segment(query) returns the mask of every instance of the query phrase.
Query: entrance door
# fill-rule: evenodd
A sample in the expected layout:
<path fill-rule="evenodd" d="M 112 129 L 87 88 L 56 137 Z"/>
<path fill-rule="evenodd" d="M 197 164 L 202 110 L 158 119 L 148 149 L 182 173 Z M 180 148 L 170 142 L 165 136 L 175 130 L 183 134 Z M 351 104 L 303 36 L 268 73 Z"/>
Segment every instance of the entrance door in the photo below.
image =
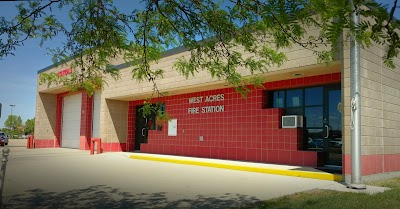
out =
<path fill-rule="evenodd" d="M 147 142 L 148 130 L 146 126 L 147 122 L 147 118 L 143 117 L 143 113 L 140 109 L 144 106 L 136 106 L 136 111 L 135 130 L 135 146 L 134 150 L 140 150 L 140 145 L 141 143 L 145 143 Z"/>
<path fill-rule="evenodd" d="M 148 130 L 153 129 L 154 129 L 155 125 L 155 113 L 150 113 L 152 114 L 145 116 L 147 117 L 143 117 L 143 113 L 141 109 L 144 106 L 136 106 L 136 111 L 135 130 L 135 145 L 134 150 L 138 150 L 139 152 L 141 143 L 147 143 L 148 137 Z"/>
<path fill-rule="evenodd" d="M 328 86 L 324 88 L 324 133 L 324 142 L 325 162 L 326 165 L 331 165 L 342 166 L 342 113 L 341 94 L 341 90 L 340 86 L 336 85 L 337 86 Z"/>
<path fill-rule="evenodd" d="M 341 89 L 340 85 L 333 85 L 310 87 L 304 89 L 304 105 L 305 127 L 304 126 L 306 145 L 306 149 L 321 152 L 323 152 L 323 161 L 324 165 L 329 165 L 342 166 L 342 125 L 341 104 Z M 295 96 L 302 94 L 298 93 L 295 94 L 296 89 L 294 90 L 287 91 L 287 100 L 292 101 L 297 100 L 301 101 L 301 96 Z M 294 114 L 301 115 L 302 108 L 291 108 L 286 108 L 286 114 Z"/>

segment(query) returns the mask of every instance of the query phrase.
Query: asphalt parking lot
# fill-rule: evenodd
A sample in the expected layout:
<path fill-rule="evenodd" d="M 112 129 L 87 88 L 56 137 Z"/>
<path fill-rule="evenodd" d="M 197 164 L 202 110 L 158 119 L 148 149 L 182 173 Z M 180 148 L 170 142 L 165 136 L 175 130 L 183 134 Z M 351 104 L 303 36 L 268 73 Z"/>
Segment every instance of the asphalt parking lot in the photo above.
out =
<path fill-rule="evenodd" d="M 7 166 L 3 197 L 6 208 L 125 208 L 230 208 L 257 201 L 274 198 L 298 192 L 327 187 L 338 184 L 337 182 L 322 180 L 293 177 L 213 168 L 129 159 L 129 153 L 105 153 L 98 155 L 89 155 L 89 151 L 59 148 L 51 149 L 25 149 L 24 141 L 10 141 L 9 147 L 11 150 Z"/>

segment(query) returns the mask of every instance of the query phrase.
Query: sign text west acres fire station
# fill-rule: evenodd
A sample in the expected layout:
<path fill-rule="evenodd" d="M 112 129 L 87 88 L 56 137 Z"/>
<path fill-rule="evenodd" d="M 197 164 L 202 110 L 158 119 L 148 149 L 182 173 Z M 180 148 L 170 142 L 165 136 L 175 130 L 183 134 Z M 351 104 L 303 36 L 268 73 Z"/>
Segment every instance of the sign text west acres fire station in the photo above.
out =
<path fill-rule="evenodd" d="M 199 104 L 205 102 L 207 103 L 212 102 L 217 102 L 224 101 L 224 94 L 217 94 L 215 95 L 203 96 L 197 97 L 193 97 L 189 98 L 189 104 Z M 188 114 L 208 113 L 219 112 L 224 112 L 224 105 L 217 105 L 215 106 L 206 106 L 199 108 L 201 107 L 194 107 L 188 108 Z"/>

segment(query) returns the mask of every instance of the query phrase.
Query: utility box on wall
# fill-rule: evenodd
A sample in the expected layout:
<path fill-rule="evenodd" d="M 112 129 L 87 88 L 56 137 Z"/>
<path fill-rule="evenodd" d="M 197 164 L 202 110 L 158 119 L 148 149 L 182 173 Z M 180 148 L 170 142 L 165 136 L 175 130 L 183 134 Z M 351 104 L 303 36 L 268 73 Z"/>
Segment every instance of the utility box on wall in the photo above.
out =
<path fill-rule="evenodd" d="M 172 119 L 168 121 L 168 136 L 177 136 L 177 119 Z"/>

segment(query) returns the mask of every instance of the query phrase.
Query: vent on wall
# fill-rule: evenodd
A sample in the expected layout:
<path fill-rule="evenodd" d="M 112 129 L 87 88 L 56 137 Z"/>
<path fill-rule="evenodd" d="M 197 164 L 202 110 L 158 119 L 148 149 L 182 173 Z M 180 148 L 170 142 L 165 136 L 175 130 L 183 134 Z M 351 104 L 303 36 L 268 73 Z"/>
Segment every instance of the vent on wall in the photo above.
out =
<path fill-rule="evenodd" d="M 288 115 L 286 116 L 282 116 L 282 128 L 294 128 L 303 127 L 303 116 L 297 115 Z"/>

